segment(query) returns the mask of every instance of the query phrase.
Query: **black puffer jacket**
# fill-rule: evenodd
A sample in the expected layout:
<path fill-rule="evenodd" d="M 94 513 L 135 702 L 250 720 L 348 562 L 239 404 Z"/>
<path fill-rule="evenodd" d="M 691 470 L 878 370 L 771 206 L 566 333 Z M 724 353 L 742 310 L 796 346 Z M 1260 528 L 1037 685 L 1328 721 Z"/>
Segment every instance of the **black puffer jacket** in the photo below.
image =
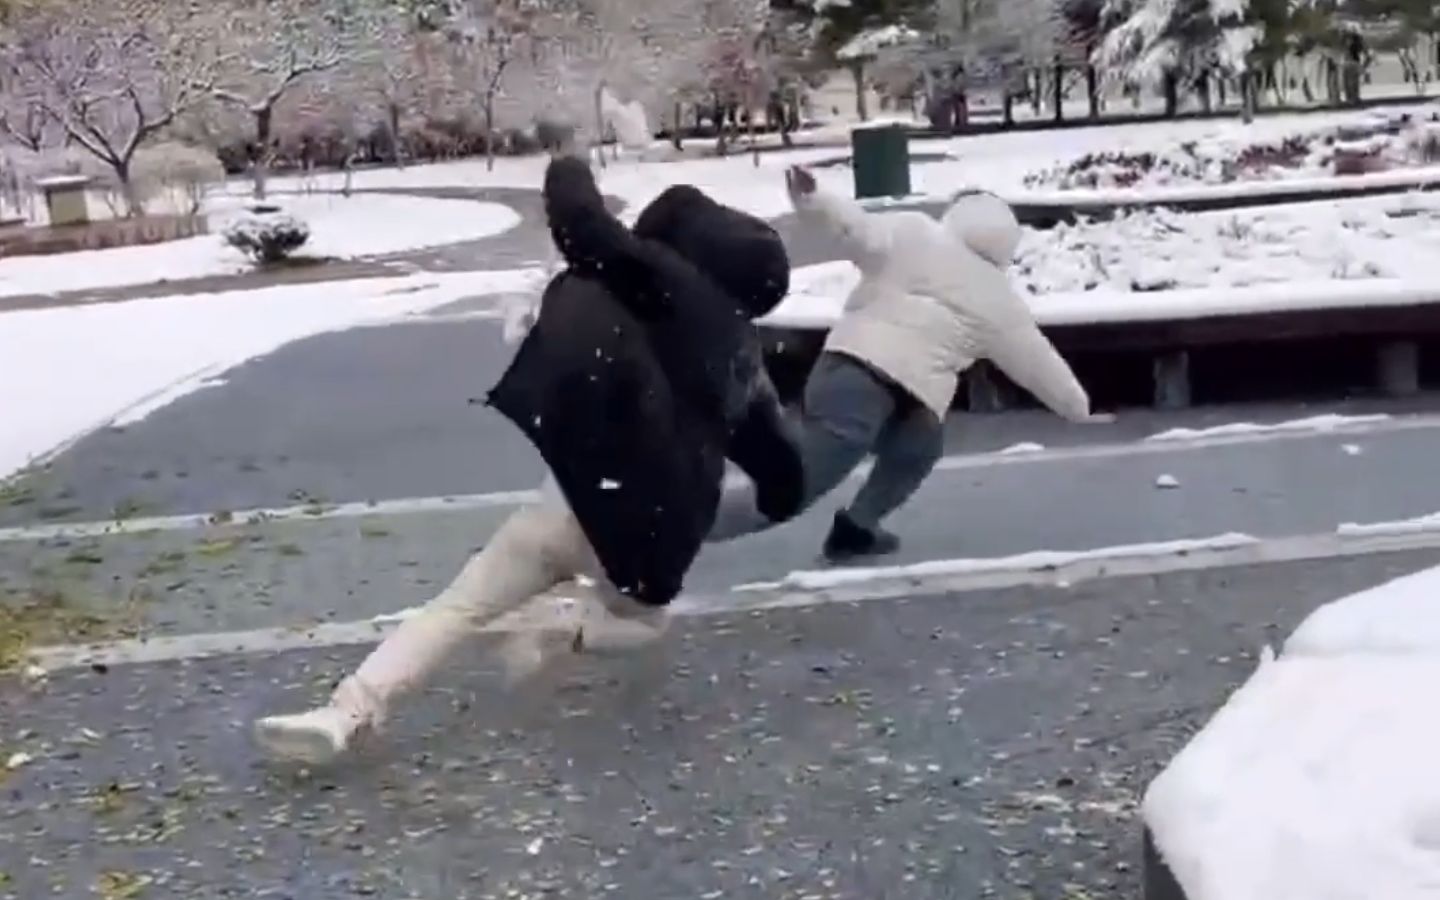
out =
<path fill-rule="evenodd" d="M 781 238 L 763 221 L 718 204 L 691 186 L 671 187 L 642 212 L 632 232 L 607 212 L 591 172 L 583 161 L 565 158 L 553 162 L 546 176 L 545 199 L 550 229 L 569 267 L 548 285 L 537 320 L 488 402 L 523 430 L 545 459 L 613 584 L 642 602 L 659 606 L 673 599 L 714 520 L 727 456 L 755 481 L 761 511 L 776 521 L 795 515 L 802 500 L 803 472 L 795 437 L 766 374 L 752 319 L 772 310 L 788 290 L 789 263 Z"/>

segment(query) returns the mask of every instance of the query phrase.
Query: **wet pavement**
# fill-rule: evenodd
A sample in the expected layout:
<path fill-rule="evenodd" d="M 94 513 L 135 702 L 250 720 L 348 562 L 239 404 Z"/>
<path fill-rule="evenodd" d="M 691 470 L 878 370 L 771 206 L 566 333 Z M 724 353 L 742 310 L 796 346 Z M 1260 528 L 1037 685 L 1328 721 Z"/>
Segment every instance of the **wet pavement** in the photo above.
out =
<path fill-rule="evenodd" d="M 315 772 L 269 766 L 256 760 L 245 729 L 251 717 L 315 701 L 359 657 L 360 647 L 57 672 L 39 684 L 0 681 L 0 749 L 19 764 L 0 787 L 0 897 L 536 898 L 549 896 L 695 898 L 1086 898 L 1139 896 L 1137 798 L 1147 780 L 1252 668 L 1261 645 L 1276 641 L 1313 607 L 1346 592 L 1440 561 L 1433 551 L 1315 564 L 1269 566 L 1101 582 L 1066 590 L 1029 588 L 860 604 L 834 604 L 685 622 L 662 647 L 632 658 L 561 661 L 538 682 L 507 693 L 486 663 L 482 641 L 350 761 Z"/>

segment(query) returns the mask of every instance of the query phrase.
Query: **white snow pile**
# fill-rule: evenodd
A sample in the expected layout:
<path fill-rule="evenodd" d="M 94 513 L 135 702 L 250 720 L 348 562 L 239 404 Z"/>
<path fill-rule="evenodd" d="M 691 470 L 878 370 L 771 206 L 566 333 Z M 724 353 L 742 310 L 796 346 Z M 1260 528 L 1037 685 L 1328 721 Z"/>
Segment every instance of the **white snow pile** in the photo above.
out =
<path fill-rule="evenodd" d="M 1440 681 L 1440 569 L 1430 569 L 1334 602 L 1317 610 L 1292 634 L 1279 657 L 1266 650 L 1255 673 L 1152 783 L 1141 807 L 1158 849 L 1189 900 L 1419 900 L 1440 894 L 1440 780 L 1434 777 L 1435 748 L 1440 741 L 1440 711 L 1429 688 Z"/>
<path fill-rule="evenodd" d="M 354 259 L 484 238 L 512 228 L 521 221 L 513 209 L 499 204 L 376 193 L 344 197 L 338 194 L 278 195 L 271 202 L 309 226 L 310 238 L 294 257 Z M 248 198 L 217 194 L 207 206 L 211 234 L 173 242 L 70 253 L 0 259 L 0 297 L 88 290 L 237 274 L 252 268 L 244 254 L 226 244 L 222 236 L 229 223 L 245 215 Z"/>
<path fill-rule="evenodd" d="M 1299 281 L 1404 278 L 1434 281 L 1440 244 L 1440 196 L 1415 192 L 1404 196 L 1264 207 L 1232 211 L 1184 214 L 1162 209 L 1122 213 L 1113 220 L 1062 224 L 1048 231 L 1025 230 L 1012 272 L 1030 293 L 1082 292 L 1098 289 L 1145 292 L 1188 288 L 1240 286 Z"/>
<path fill-rule="evenodd" d="M 245 361 L 307 336 L 417 313 L 468 297 L 535 291 L 545 274 L 540 269 L 382 278 L 11 312 L 0 314 L 0 410 L 4 410 L 4 427 L 0 429 L 0 479 L 54 454 L 85 434 L 114 422 L 131 423 L 193 391 L 219 383 L 216 377 Z"/>
<path fill-rule="evenodd" d="M 1440 161 L 1440 111 L 1432 108 L 1417 110 L 1369 111 L 1295 130 L 1287 134 L 1258 137 L 1249 130 L 1224 125 L 1200 137 L 1184 136 L 1143 149 L 1108 148 L 1089 152 L 1065 162 L 1028 174 L 1025 187 L 1058 190 L 1113 188 L 1154 188 L 1167 186 L 1300 179 L 1331 175 L 1348 175 L 1430 165 Z"/>
<path fill-rule="evenodd" d="M 825 570 L 796 570 L 779 582 L 741 586 L 745 592 L 784 589 L 816 591 L 883 582 L 1009 574 L 1016 575 L 1097 567 L 1102 570 L 1121 561 L 1192 555 L 1204 552 L 1220 552 L 1254 546 L 1259 542 L 1255 537 L 1241 533 L 1228 533 L 1209 537 L 1124 545 L 1077 551 L 1038 550 L 1004 557 L 943 559 L 910 564 L 878 567 L 848 567 Z"/>

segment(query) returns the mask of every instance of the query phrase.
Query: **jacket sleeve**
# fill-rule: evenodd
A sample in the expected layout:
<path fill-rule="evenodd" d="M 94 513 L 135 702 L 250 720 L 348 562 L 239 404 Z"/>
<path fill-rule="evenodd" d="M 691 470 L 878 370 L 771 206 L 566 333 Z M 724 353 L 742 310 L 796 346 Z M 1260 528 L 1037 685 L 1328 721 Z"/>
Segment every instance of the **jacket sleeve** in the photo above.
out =
<path fill-rule="evenodd" d="M 757 509 L 775 523 L 787 521 L 800 512 L 804 502 L 805 483 L 798 429 L 786 414 L 768 377 L 763 377 L 732 434 L 726 455 L 754 482 Z"/>
<path fill-rule="evenodd" d="M 800 219 L 824 230 L 840 243 L 842 253 L 864 271 L 874 271 L 888 254 L 890 243 L 890 228 L 851 199 L 823 189 L 817 189 L 813 194 L 795 198 L 796 213 Z"/>
<path fill-rule="evenodd" d="M 1069 365 L 1032 319 L 1018 318 L 1005 325 L 1000 333 L 993 336 L 987 355 L 1004 374 L 1055 413 L 1073 422 L 1085 421 L 1090 416 L 1090 400 Z"/>
<path fill-rule="evenodd" d="M 588 165 L 582 160 L 572 157 L 559 157 L 547 169 L 544 187 L 544 203 L 547 220 L 555 245 L 567 264 L 577 272 L 600 281 L 619 300 L 640 316 L 655 316 L 669 307 L 656 275 L 660 262 L 649 243 L 638 238 L 609 212 Z"/>

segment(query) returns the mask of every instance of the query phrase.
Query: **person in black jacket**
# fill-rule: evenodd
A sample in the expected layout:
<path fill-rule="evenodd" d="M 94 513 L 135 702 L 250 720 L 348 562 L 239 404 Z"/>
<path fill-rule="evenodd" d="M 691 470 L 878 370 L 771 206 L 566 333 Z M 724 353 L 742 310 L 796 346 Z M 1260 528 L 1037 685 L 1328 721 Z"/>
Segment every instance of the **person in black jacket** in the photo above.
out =
<path fill-rule="evenodd" d="M 795 515 L 803 500 L 804 480 L 797 440 L 764 369 L 753 320 L 774 308 L 788 291 L 789 262 L 782 240 L 765 222 L 717 203 L 692 186 L 666 189 L 628 230 L 607 211 L 588 165 L 575 158 L 558 158 L 547 171 L 544 193 L 548 224 L 568 267 L 547 285 L 536 321 L 488 400 L 535 444 L 550 469 L 541 502 L 515 511 L 448 588 L 400 626 L 335 692 L 327 706 L 296 715 L 268 717 L 256 723 L 257 740 L 273 756 L 321 763 L 347 750 L 355 734 L 380 722 L 393 699 L 422 682 L 465 637 L 561 583 L 584 579 L 605 612 L 599 628 L 557 630 L 557 636 L 592 649 L 616 649 L 655 639 L 665 628 L 666 612 L 715 520 L 727 457 L 752 478 L 759 509 L 778 522 Z M 519 642 L 529 658 L 511 660 L 512 677 L 541 661 L 540 644 Z"/>

